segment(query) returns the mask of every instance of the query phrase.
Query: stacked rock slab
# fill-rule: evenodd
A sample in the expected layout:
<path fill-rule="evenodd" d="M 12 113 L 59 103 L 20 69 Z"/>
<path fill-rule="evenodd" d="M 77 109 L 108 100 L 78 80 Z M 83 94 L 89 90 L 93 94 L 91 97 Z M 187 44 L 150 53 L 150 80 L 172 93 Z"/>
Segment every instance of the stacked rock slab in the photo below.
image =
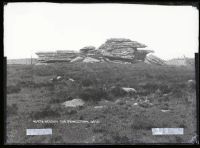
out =
<path fill-rule="evenodd" d="M 144 62 L 148 64 L 161 65 L 166 65 L 166 62 L 163 60 L 154 55 L 150 54 L 149 53 L 146 57 Z"/>
<path fill-rule="evenodd" d="M 108 39 L 105 43 L 100 46 L 98 50 L 100 51 L 102 55 L 112 61 L 119 61 L 134 62 L 138 60 L 139 59 L 144 60 L 145 57 L 145 55 L 152 51 L 147 50 L 139 51 L 138 52 L 137 48 L 143 48 L 147 47 L 147 46 L 143 44 L 136 41 L 131 41 L 130 39 L 118 38 L 110 38 L 112 39 Z"/>
<path fill-rule="evenodd" d="M 68 62 L 70 61 L 77 56 L 78 53 L 77 53 L 73 51 L 61 50 L 59 50 L 55 52 L 39 52 L 35 53 L 37 54 L 39 58 L 38 57 L 38 62 L 50 63 L 53 62 L 51 63 L 56 62 Z"/>

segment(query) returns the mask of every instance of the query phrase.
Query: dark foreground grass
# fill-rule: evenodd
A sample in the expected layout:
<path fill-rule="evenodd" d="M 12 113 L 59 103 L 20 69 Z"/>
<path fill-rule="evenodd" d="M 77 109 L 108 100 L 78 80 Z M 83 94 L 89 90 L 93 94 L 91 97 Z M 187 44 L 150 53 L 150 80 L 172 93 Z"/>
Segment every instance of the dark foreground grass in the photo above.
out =
<path fill-rule="evenodd" d="M 43 65 L 33 66 L 35 65 L 8 65 L 7 74 L 8 72 L 7 85 L 7 107 L 8 123 L 7 127 L 8 133 L 7 143 L 102 143 L 121 143 L 125 144 L 134 143 L 168 143 L 166 142 L 181 143 L 187 142 L 196 134 L 196 106 L 195 87 L 188 85 L 187 81 L 195 78 L 195 74 L 194 67 L 180 67 L 158 66 L 148 65 L 143 63 L 131 64 L 95 63 L 79 63 L 75 64 L 67 63 L 64 64 L 58 63 L 57 64 Z M 176 136 L 153 136 L 150 129 L 156 127 L 184 127 L 184 135 Z M 44 136 L 40 138 L 36 136 L 26 136 L 25 133 L 26 128 L 44 128 L 46 127 L 53 128 L 53 136 Z M 34 123 L 33 120 L 97 120 L 101 123 L 91 124 L 92 123 L 72 124 L 50 123 L 42 124 Z M 76 108 L 66 108 L 61 104 L 66 101 L 70 100 L 76 98 L 81 98 L 86 102 L 85 106 Z M 137 94 L 130 95 L 123 91 L 120 87 L 132 87 L 137 90 Z M 153 106 L 142 104 L 136 106 L 132 105 L 138 100 L 143 100 L 147 99 L 154 105 Z M 62 81 L 54 83 L 50 82 L 50 79 L 56 76 L 61 76 L 64 78 Z M 95 109 L 94 106 L 105 106 L 101 109 Z M 169 109 L 171 112 L 161 112 L 162 109 Z M 74 79 L 74 82 L 68 81 L 69 78 Z M 114 102 L 118 99 L 118 103 Z"/>

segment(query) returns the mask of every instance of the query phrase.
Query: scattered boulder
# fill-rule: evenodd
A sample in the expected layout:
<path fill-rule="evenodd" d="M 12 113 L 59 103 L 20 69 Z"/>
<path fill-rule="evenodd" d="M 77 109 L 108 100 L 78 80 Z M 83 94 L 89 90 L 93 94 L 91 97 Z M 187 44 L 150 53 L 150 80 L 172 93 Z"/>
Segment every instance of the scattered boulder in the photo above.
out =
<path fill-rule="evenodd" d="M 122 89 L 128 93 L 137 93 L 137 91 L 133 88 L 122 87 Z"/>
<path fill-rule="evenodd" d="M 75 107 L 82 106 L 86 103 L 81 99 L 72 99 L 74 100 L 67 101 L 63 103 L 62 104 L 66 107 Z"/>
<path fill-rule="evenodd" d="M 51 82 L 57 82 L 63 80 L 63 77 L 59 76 L 57 76 L 55 77 L 50 79 Z"/>
<path fill-rule="evenodd" d="M 101 109 L 106 107 L 104 106 L 95 106 L 94 108 L 97 109 Z"/>
<path fill-rule="evenodd" d="M 71 78 L 67 79 L 72 82 L 76 81 L 75 80 Z"/>
<path fill-rule="evenodd" d="M 166 110 L 162 109 L 161 112 L 169 112 L 171 110 Z"/>
<path fill-rule="evenodd" d="M 61 80 L 63 78 L 61 76 L 57 76 L 56 78 L 57 80 Z"/>

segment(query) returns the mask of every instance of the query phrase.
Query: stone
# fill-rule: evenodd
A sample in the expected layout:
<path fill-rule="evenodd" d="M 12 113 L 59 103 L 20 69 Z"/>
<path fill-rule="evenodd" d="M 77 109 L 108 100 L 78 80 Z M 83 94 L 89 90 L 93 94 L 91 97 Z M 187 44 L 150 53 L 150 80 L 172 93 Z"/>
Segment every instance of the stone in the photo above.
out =
<path fill-rule="evenodd" d="M 106 106 L 96 106 L 93 108 L 97 109 L 101 109 L 105 107 Z"/>
<path fill-rule="evenodd" d="M 87 53 L 92 51 L 96 49 L 95 48 L 94 46 L 87 46 L 80 49 L 81 54 L 82 53 Z"/>
<path fill-rule="evenodd" d="M 46 63 L 38 63 L 34 64 L 38 66 L 39 65 L 49 65 Z"/>
<path fill-rule="evenodd" d="M 63 78 L 61 76 L 57 76 L 56 78 L 57 80 L 61 80 Z"/>
<path fill-rule="evenodd" d="M 166 110 L 162 109 L 161 112 L 169 112 L 171 110 Z"/>
<path fill-rule="evenodd" d="M 85 58 L 79 56 L 75 58 L 70 61 L 71 62 L 79 62 L 83 60 Z"/>
<path fill-rule="evenodd" d="M 83 61 L 83 62 L 88 63 L 93 63 L 100 62 L 100 60 L 89 57 L 86 57 Z"/>
<path fill-rule="evenodd" d="M 166 65 L 166 62 L 160 58 L 159 58 L 156 56 L 152 54 L 147 54 L 145 59 L 144 62 L 148 64 L 159 65 Z"/>
<path fill-rule="evenodd" d="M 108 59 L 113 61 L 114 60 L 126 60 L 123 62 L 132 62 L 137 59 L 136 53 L 138 53 L 138 55 L 142 55 L 143 52 L 143 57 L 145 57 L 147 53 L 152 52 L 150 51 L 145 50 L 142 52 L 138 52 L 137 48 L 143 48 L 147 47 L 147 46 L 143 44 L 136 41 L 131 41 L 130 39 L 118 38 L 110 38 L 112 39 L 108 39 L 105 43 L 101 45 L 98 49 L 104 57 L 108 58 Z"/>
<path fill-rule="evenodd" d="M 122 87 L 122 89 L 128 93 L 134 92 L 132 93 L 137 93 L 137 92 L 134 88 Z"/>
<path fill-rule="evenodd" d="M 66 107 L 75 107 L 82 106 L 86 103 L 81 99 L 72 99 L 74 100 L 67 101 L 61 104 L 64 105 Z"/>
<path fill-rule="evenodd" d="M 76 81 L 75 80 L 71 78 L 67 79 L 72 82 Z"/>

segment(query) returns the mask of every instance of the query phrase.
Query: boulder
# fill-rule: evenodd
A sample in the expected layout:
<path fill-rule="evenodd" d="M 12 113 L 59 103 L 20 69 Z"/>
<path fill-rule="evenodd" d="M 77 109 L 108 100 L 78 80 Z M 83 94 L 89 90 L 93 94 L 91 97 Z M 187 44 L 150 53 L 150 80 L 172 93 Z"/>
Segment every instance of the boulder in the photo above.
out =
<path fill-rule="evenodd" d="M 67 79 L 72 82 L 76 81 L 75 80 L 71 78 Z"/>
<path fill-rule="evenodd" d="M 83 60 L 85 58 L 79 56 L 75 58 L 70 61 L 71 62 L 79 62 Z"/>
<path fill-rule="evenodd" d="M 171 110 L 166 110 L 162 109 L 161 112 L 169 112 Z"/>
<path fill-rule="evenodd" d="M 110 60 L 120 60 L 124 59 L 129 60 L 124 62 L 130 62 L 136 59 L 136 52 L 139 56 L 143 54 L 142 58 L 143 57 L 149 52 L 144 51 L 142 54 L 139 52 L 137 52 L 137 48 L 144 48 L 147 46 L 143 44 L 136 41 L 131 41 L 130 39 L 120 38 L 113 38 L 109 39 L 103 44 L 98 48 L 98 51 L 100 51 L 102 55 Z"/>
<path fill-rule="evenodd" d="M 166 65 L 166 62 L 163 60 L 152 54 L 147 54 L 144 62 L 148 64 L 159 65 Z"/>
<path fill-rule="evenodd" d="M 82 61 L 86 63 L 91 63 L 100 62 L 100 60 L 89 57 L 87 57 Z"/>
<path fill-rule="evenodd" d="M 137 93 L 137 92 L 134 88 L 122 87 L 122 89 L 128 93 Z"/>
<path fill-rule="evenodd" d="M 104 106 L 95 106 L 94 108 L 97 109 L 101 109 L 106 107 Z"/>
<path fill-rule="evenodd" d="M 75 107 L 82 106 L 86 103 L 81 99 L 72 99 L 74 100 L 67 101 L 63 103 L 62 104 L 66 107 Z"/>

